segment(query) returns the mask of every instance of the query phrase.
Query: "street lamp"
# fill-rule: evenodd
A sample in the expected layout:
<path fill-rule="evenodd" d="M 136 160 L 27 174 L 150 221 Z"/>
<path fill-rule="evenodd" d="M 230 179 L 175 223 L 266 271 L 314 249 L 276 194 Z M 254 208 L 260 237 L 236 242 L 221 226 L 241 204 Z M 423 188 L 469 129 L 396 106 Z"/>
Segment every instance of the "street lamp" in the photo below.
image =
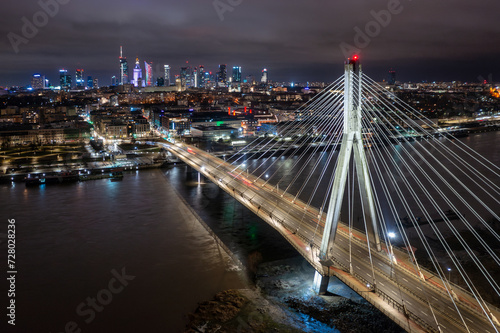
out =
<path fill-rule="evenodd" d="M 392 239 L 396 237 L 396 234 L 393 232 L 389 232 L 388 235 L 388 237 Z"/>
<path fill-rule="evenodd" d="M 448 272 L 448 279 L 450 283 L 451 269 L 451 268 L 447 268 Z"/>

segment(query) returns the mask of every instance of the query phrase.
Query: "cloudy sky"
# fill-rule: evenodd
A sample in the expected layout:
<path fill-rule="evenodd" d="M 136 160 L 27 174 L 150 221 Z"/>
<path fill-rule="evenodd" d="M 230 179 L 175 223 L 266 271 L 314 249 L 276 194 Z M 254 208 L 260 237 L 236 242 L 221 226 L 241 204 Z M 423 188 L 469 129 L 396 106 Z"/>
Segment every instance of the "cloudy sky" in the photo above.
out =
<path fill-rule="evenodd" d="M 74 75 L 75 68 L 84 68 L 85 74 L 99 77 L 101 85 L 109 85 L 111 76 L 119 74 L 118 58 L 120 44 L 132 70 L 136 55 L 143 61 L 152 61 L 158 70 L 162 64 L 170 64 L 174 75 L 187 60 L 192 67 L 203 64 L 206 69 L 214 71 L 220 63 L 243 66 L 243 76 L 250 74 L 258 76 L 263 67 L 268 68 L 270 79 L 284 81 L 332 81 L 342 74 L 344 55 L 340 46 L 358 48 L 366 74 L 377 80 L 385 79 L 391 66 L 397 71 L 398 81 L 447 80 L 477 81 L 480 76 L 500 81 L 500 0 L 399 0 L 391 0 L 139 0 L 2 0 L 0 15 L 0 86 L 29 84 L 32 73 L 39 72 L 55 82 L 58 78 L 58 69 L 65 68 Z M 42 3 L 54 3 L 62 2 L 51 16 L 40 13 Z M 35 34 L 24 26 L 35 21 L 39 26 Z M 378 23 L 373 13 L 380 13 Z"/>

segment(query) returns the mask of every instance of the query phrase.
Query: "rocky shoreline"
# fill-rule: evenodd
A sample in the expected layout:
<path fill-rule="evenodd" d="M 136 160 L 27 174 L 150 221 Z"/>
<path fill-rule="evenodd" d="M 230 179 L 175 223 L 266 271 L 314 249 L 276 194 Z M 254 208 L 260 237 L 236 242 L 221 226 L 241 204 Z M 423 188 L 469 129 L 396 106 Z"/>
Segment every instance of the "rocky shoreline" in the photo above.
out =
<path fill-rule="evenodd" d="M 329 287 L 330 294 L 326 296 L 318 296 L 310 289 L 314 270 L 301 258 L 294 258 L 285 260 L 263 264 L 259 266 L 255 279 L 255 286 L 251 289 L 230 290 L 219 293 L 211 300 L 200 303 L 196 311 L 188 316 L 189 323 L 186 327 L 185 333 L 240 332 L 289 332 L 296 333 L 300 332 L 355 333 L 397 333 L 405 331 L 398 326 L 349 288 L 333 277 Z"/>

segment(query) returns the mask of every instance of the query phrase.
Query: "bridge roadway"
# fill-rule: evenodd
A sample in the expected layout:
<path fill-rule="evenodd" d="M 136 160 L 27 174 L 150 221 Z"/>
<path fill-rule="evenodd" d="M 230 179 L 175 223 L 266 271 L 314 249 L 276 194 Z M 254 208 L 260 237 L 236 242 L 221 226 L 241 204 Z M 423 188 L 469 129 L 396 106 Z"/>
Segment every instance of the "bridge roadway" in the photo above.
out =
<path fill-rule="evenodd" d="M 231 195 L 281 233 L 316 270 L 324 275 L 332 275 L 337 277 L 384 313 L 408 332 L 463 332 L 488 333 L 499 332 L 499 326 L 495 326 L 486 316 L 473 296 L 459 287 L 443 281 L 431 272 L 421 268 L 419 272 L 406 251 L 394 248 L 391 255 L 386 245 L 382 244 L 382 252 L 371 249 L 373 266 L 372 270 L 365 233 L 354 229 L 349 237 L 348 225 L 340 224 L 333 250 L 334 264 L 326 269 L 319 263 L 318 256 L 324 225 L 324 218 L 318 223 L 319 211 L 292 196 L 277 192 L 276 188 L 222 160 L 194 147 L 182 143 L 172 144 L 162 144 L 162 146 Z M 500 310 L 490 305 L 488 307 L 495 317 L 499 318 Z M 351 249 L 352 272 L 349 263 L 349 245 Z"/>

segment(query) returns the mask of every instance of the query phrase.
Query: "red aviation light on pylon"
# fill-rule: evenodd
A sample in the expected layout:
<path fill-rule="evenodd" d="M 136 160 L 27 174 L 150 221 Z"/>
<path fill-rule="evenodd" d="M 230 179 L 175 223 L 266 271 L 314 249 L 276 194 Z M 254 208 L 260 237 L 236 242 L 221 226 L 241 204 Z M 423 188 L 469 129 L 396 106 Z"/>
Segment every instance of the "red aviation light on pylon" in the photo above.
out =
<path fill-rule="evenodd" d="M 358 55 L 354 55 L 353 58 L 354 61 L 358 61 L 359 60 L 359 56 Z"/>

